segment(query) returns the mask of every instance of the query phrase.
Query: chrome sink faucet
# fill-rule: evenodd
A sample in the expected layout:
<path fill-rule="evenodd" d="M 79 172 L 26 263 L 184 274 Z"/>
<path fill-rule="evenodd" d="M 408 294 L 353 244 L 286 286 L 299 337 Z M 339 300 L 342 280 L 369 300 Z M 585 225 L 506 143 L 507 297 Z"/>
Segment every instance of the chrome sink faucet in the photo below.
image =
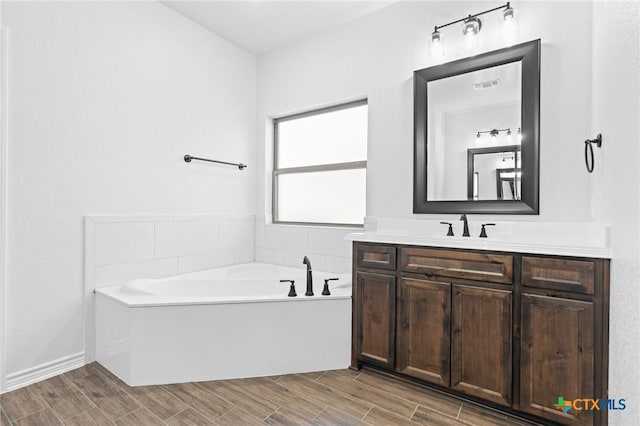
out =
<path fill-rule="evenodd" d="M 467 218 L 466 214 L 462 214 L 460 218 L 461 221 L 463 221 L 463 232 L 462 236 L 465 237 L 470 237 L 469 229 L 468 224 Z"/>
<path fill-rule="evenodd" d="M 306 288 L 305 296 L 312 296 L 314 295 L 313 291 L 312 276 L 312 269 L 310 261 L 307 256 L 304 256 L 303 260 L 303 264 L 305 264 L 307 269 Z"/>

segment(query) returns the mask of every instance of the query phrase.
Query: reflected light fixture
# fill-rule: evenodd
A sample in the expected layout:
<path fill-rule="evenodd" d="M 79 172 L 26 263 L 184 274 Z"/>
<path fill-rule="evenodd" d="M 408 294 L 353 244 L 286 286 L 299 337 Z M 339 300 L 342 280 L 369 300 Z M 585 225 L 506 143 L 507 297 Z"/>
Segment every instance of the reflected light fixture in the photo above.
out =
<path fill-rule="evenodd" d="M 469 14 L 467 17 L 456 20 L 443 25 L 436 25 L 431 36 L 432 44 L 434 48 L 438 45 L 438 49 L 441 49 L 442 40 L 442 36 L 439 30 L 446 27 L 459 23 L 463 23 L 463 35 L 470 38 L 476 36 L 480 31 L 482 27 L 482 23 L 479 16 L 495 11 L 502 10 L 503 21 L 512 23 L 514 16 L 514 10 L 509 1 L 507 3 L 501 6 L 474 14 Z"/>
<path fill-rule="evenodd" d="M 482 131 L 478 131 L 476 134 L 476 139 L 480 139 L 482 134 L 488 133 L 491 137 L 492 138 L 496 139 L 501 132 L 505 132 L 508 136 L 512 134 L 510 128 L 502 129 L 495 129 L 494 127 L 494 129 Z"/>

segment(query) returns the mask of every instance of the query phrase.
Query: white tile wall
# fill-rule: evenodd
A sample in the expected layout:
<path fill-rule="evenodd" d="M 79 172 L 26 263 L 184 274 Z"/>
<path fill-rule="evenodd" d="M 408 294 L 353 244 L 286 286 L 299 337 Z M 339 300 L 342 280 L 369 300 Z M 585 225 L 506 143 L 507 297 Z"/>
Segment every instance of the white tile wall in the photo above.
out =
<path fill-rule="evenodd" d="M 256 261 L 279 264 L 297 267 L 302 267 L 302 260 L 305 255 L 309 257 L 314 270 L 341 273 L 351 273 L 351 242 L 344 240 L 344 235 L 362 229 L 346 228 L 338 228 L 303 226 L 265 224 L 265 216 L 256 216 L 255 223 L 255 257 Z"/>
<path fill-rule="evenodd" d="M 247 226 L 247 220 L 228 220 L 223 223 L 219 230 L 219 247 L 228 248 L 237 248 L 254 247 L 254 230 L 253 226 Z"/>
<path fill-rule="evenodd" d="M 344 257 L 351 257 L 351 241 L 344 240 L 344 237 L 348 232 L 342 229 L 333 229 L 311 228 L 308 230 L 309 240 L 309 249 L 311 254 L 320 254 Z"/>
<path fill-rule="evenodd" d="M 153 215 L 119 216 L 109 215 L 107 216 L 87 216 L 85 223 L 86 238 L 85 271 L 86 292 L 90 292 L 97 288 L 121 284 L 127 280 L 144 277 L 154 278 L 213 268 L 235 263 L 254 261 L 254 231 L 255 219 L 254 215 L 235 215 L 231 216 L 195 215 L 187 216 Z"/>
<path fill-rule="evenodd" d="M 178 273 L 185 273 L 194 271 L 210 269 L 232 264 L 248 262 L 254 260 L 253 247 L 235 248 L 231 248 L 218 249 L 213 252 L 203 254 L 184 256 L 178 257 Z"/>
<path fill-rule="evenodd" d="M 203 219 L 199 217 L 194 220 L 164 221 L 159 221 L 155 223 L 155 235 L 156 239 L 155 254 L 157 258 L 174 257 L 185 255 L 193 255 L 202 253 L 213 252 L 218 248 L 218 228 L 219 224 L 216 218 Z"/>
<path fill-rule="evenodd" d="M 139 222 L 129 223 L 123 222 L 117 223 L 97 223 L 95 227 L 95 265 L 108 265 L 154 259 L 154 223 Z"/>
<path fill-rule="evenodd" d="M 166 259 L 156 259 L 144 261 L 98 266 L 95 267 L 95 288 L 99 288 L 117 285 L 129 280 L 139 278 L 156 278 L 178 274 L 178 258 L 168 258 Z"/>

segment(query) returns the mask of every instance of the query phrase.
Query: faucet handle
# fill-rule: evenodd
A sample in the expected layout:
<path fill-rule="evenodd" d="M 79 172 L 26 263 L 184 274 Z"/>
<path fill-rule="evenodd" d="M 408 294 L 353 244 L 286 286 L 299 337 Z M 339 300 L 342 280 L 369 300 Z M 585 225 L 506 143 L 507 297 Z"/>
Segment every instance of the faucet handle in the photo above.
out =
<path fill-rule="evenodd" d="M 494 226 L 497 224 L 493 223 L 488 223 L 486 224 L 482 224 L 481 227 L 481 232 L 479 236 L 479 238 L 487 238 L 486 230 L 485 227 L 488 226 Z"/>
<path fill-rule="evenodd" d="M 288 295 L 288 297 L 295 297 L 297 296 L 295 288 L 295 280 L 288 280 L 284 279 L 283 281 L 281 278 L 280 283 L 287 282 L 291 283 L 290 288 Z"/>
<path fill-rule="evenodd" d="M 450 222 L 445 222 L 443 221 L 439 223 L 442 224 L 444 224 L 449 226 L 448 231 L 446 235 L 449 236 L 454 236 L 452 225 L 452 223 Z"/>
<path fill-rule="evenodd" d="M 324 287 L 322 293 L 322 295 L 326 295 L 324 296 L 330 295 L 329 286 L 329 281 L 339 280 L 339 278 L 328 278 L 330 279 L 325 279 Z"/>

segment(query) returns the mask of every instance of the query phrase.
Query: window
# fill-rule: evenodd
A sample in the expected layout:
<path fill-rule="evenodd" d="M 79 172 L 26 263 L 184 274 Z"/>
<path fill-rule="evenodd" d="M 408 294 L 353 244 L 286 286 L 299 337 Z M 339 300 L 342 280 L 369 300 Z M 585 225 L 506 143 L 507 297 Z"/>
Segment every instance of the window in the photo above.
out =
<path fill-rule="evenodd" d="M 339 225 L 363 225 L 365 215 L 367 139 L 367 101 L 364 100 L 275 119 L 274 124 L 273 216 L 274 223 L 293 223 Z"/>

